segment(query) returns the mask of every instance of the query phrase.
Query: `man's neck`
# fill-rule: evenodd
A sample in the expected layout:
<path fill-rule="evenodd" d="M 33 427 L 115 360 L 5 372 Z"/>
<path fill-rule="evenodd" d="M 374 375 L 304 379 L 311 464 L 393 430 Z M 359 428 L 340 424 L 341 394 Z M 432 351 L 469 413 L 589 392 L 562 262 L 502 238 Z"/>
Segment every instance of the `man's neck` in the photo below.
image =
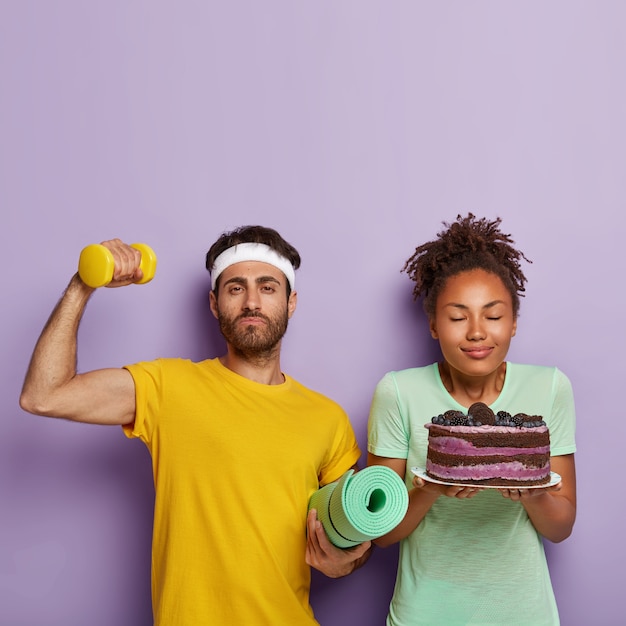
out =
<path fill-rule="evenodd" d="M 270 354 L 253 356 L 237 353 L 229 347 L 228 352 L 218 359 L 228 369 L 248 379 L 258 383 L 270 385 L 276 385 L 284 383 L 285 379 L 280 366 L 280 351 L 278 350 Z"/>

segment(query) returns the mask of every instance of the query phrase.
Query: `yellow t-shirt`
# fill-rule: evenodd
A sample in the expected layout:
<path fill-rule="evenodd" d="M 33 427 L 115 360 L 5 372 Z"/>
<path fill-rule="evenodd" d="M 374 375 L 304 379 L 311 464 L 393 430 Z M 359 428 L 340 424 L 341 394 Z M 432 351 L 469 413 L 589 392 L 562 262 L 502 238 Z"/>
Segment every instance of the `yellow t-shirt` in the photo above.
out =
<path fill-rule="evenodd" d="M 347 415 L 335 402 L 307 388 L 288 376 L 282 385 L 262 385 L 231 372 L 216 359 L 196 363 L 180 359 L 163 359 L 126 366 L 134 378 L 136 390 L 136 422 L 123 429 L 128 437 L 139 437 L 151 452 L 156 493 L 152 558 L 152 589 L 155 626 L 199 626 L 233 624 L 308 626 L 316 623 L 309 602 L 310 572 L 305 560 L 307 504 L 313 492 L 338 478 L 359 460 L 360 452 Z"/>

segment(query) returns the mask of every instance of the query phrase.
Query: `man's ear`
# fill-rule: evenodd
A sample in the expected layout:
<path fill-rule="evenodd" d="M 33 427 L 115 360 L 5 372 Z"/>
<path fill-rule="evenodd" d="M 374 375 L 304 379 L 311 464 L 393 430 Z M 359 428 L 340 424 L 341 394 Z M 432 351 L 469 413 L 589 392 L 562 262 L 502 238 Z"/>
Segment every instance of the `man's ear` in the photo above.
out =
<path fill-rule="evenodd" d="M 293 291 L 290 294 L 288 301 L 288 318 L 291 318 L 296 309 L 297 303 L 297 292 Z"/>
<path fill-rule="evenodd" d="M 216 299 L 215 292 L 210 290 L 209 295 L 210 309 L 216 319 L 218 318 L 217 297 Z"/>

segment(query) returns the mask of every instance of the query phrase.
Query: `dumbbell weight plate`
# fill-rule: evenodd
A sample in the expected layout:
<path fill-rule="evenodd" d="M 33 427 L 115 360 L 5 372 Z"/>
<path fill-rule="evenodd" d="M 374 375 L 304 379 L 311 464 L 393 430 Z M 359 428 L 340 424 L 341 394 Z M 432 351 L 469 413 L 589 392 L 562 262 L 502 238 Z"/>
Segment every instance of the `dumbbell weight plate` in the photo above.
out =
<path fill-rule="evenodd" d="M 150 281 L 154 277 L 156 270 L 157 259 L 155 254 L 151 247 L 146 244 L 138 243 L 134 243 L 130 245 L 141 252 L 141 258 L 140 267 L 143 273 L 143 278 L 136 284 L 144 284 Z"/>
<path fill-rule="evenodd" d="M 91 244 L 82 249 L 79 259 L 78 273 L 85 284 L 93 288 L 98 288 L 107 285 L 112 279 L 114 268 L 114 258 L 110 251 L 105 247 L 100 244 Z"/>

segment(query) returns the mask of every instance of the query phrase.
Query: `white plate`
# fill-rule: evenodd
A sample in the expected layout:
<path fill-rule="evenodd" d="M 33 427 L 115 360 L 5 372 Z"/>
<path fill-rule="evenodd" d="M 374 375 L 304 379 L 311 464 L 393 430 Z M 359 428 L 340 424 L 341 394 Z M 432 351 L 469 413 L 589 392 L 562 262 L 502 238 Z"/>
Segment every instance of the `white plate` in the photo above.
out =
<path fill-rule="evenodd" d="M 557 484 L 561 481 L 561 476 L 554 472 L 550 472 L 550 481 L 547 483 L 539 485 L 521 486 L 505 485 L 507 486 L 487 485 L 474 485 L 466 483 L 447 482 L 435 479 L 427 475 L 424 468 L 420 467 L 412 467 L 411 472 L 417 476 L 429 482 L 450 486 L 471 487 L 505 489 L 530 489 L 545 488 L 553 486 Z"/>

